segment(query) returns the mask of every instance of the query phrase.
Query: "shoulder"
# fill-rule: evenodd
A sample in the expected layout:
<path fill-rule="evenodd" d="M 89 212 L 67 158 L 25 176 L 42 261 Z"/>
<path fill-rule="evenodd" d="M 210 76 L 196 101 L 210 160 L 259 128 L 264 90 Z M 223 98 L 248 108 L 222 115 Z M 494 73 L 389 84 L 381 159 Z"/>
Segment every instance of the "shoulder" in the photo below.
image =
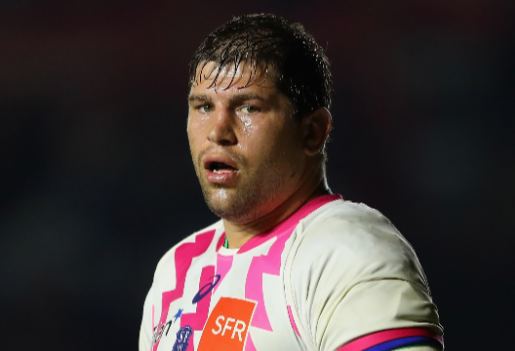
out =
<path fill-rule="evenodd" d="M 405 280 L 427 287 L 426 279 L 417 257 L 412 247 L 387 218 L 378 211 L 365 205 L 342 200 L 329 203 L 305 218 L 301 224 L 297 248 L 295 254 L 294 272 L 304 276 L 306 272 L 314 272 L 332 268 L 336 269 L 345 281 L 351 285 L 370 280 L 379 279 L 398 279 Z"/>
<path fill-rule="evenodd" d="M 221 220 L 189 235 L 179 242 L 166 252 L 158 262 L 154 276 L 154 280 L 164 270 L 168 272 L 169 265 L 175 265 L 179 262 L 198 256 L 206 252 L 211 247 L 216 248 L 217 243 L 223 231 L 223 225 Z"/>
<path fill-rule="evenodd" d="M 339 200 L 323 206 L 303 219 L 297 227 L 285 274 L 285 284 L 293 315 L 303 339 L 322 350 L 333 350 L 356 339 L 385 330 L 395 330 L 399 328 L 421 328 L 437 335 L 442 334 L 436 307 L 433 303 L 423 270 L 411 245 L 381 213 L 365 205 Z"/>

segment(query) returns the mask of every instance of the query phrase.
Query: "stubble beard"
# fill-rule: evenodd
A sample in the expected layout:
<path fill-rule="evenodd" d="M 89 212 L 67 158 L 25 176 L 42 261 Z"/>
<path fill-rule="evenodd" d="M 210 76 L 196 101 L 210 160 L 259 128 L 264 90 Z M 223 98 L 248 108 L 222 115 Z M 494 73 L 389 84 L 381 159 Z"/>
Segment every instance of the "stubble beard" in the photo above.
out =
<path fill-rule="evenodd" d="M 281 190 L 285 184 L 287 175 L 280 171 L 282 167 L 276 164 L 278 162 L 268 159 L 252 174 L 239 173 L 240 178 L 236 187 L 230 188 L 220 185 L 210 183 L 197 172 L 205 201 L 212 212 L 225 220 L 236 223 L 247 223 L 257 219 L 269 213 L 275 208 L 274 205 L 280 197 Z"/>

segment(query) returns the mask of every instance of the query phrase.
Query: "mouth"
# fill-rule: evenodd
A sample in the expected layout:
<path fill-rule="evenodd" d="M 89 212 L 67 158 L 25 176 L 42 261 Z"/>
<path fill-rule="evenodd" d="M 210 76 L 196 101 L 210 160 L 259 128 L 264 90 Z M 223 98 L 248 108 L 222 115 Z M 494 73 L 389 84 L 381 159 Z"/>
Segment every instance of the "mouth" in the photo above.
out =
<path fill-rule="evenodd" d="M 229 173 L 233 172 L 238 171 L 238 169 L 226 163 L 213 161 L 215 162 L 210 162 L 208 169 L 212 172 L 216 174 Z"/>
<path fill-rule="evenodd" d="M 208 182 L 222 185 L 223 184 L 227 186 L 234 183 L 239 173 L 239 169 L 236 162 L 230 157 L 226 155 L 222 154 L 211 154 L 205 156 L 203 160 L 203 165 L 206 172 L 205 175 Z"/>

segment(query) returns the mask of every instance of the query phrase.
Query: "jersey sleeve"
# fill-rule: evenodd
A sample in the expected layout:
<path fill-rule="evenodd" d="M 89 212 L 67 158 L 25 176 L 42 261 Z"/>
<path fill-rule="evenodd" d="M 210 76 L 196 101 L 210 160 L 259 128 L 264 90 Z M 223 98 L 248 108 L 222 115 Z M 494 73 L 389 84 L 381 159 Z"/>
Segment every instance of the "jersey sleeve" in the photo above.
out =
<path fill-rule="evenodd" d="M 442 332 L 436 307 L 433 303 L 424 273 L 414 252 L 409 244 L 384 217 L 377 212 L 367 208 L 357 208 L 342 216 L 337 213 L 312 223 L 307 223 L 297 245 L 291 267 L 290 283 L 293 317 L 300 336 L 309 349 L 319 351 L 389 351 L 399 348 L 418 345 L 439 350 L 443 344 Z"/>

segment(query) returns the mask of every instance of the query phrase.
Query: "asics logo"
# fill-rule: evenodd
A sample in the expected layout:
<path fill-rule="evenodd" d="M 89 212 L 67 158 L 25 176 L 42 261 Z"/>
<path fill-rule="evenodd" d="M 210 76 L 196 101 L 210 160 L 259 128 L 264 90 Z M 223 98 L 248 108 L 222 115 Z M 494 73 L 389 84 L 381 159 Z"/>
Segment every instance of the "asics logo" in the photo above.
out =
<path fill-rule="evenodd" d="M 210 282 L 203 286 L 194 297 L 191 304 L 195 304 L 201 300 L 207 295 L 210 293 L 213 288 L 217 285 L 220 280 L 221 276 L 218 274 L 213 276 L 214 280 L 213 282 Z"/>

